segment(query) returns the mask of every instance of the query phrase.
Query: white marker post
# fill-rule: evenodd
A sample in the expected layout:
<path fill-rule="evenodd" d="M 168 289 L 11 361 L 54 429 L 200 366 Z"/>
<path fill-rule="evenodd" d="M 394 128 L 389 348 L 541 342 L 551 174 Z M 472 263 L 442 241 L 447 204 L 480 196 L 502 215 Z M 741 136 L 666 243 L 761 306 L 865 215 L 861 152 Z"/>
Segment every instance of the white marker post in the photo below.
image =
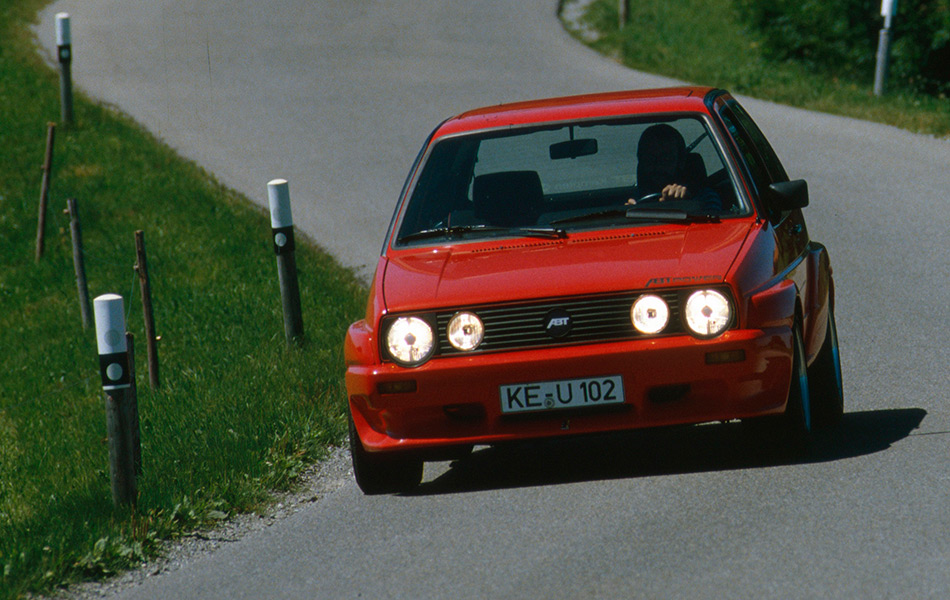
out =
<path fill-rule="evenodd" d="M 102 386 L 106 396 L 106 416 L 110 463 L 110 473 L 113 501 L 116 506 L 135 504 L 136 486 L 133 456 L 131 425 L 131 408 L 126 395 L 131 383 L 125 328 L 124 300 L 120 295 L 106 294 L 93 299 Z"/>
<path fill-rule="evenodd" d="M 294 340 L 303 336 L 303 325 L 300 296 L 295 258 L 294 229 L 290 202 L 288 181 L 276 178 L 268 183 L 268 198 L 271 217 L 273 247 L 277 258 L 278 272 L 282 303 L 285 333 L 288 344 L 292 344 Z"/>
<path fill-rule="evenodd" d="M 630 6 L 630 0 L 619 0 L 618 8 L 619 18 L 619 28 L 623 30 L 629 22 Z"/>
<path fill-rule="evenodd" d="M 61 109 L 61 119 L 64 124 L 71 124 L 73 120 L 73 107 L 71 73 L 71 63 L 72 57 L 71 40 L 70 17 L 68 13 L 57 13 L 56 18 L 56 25 L 58 56 L 58 61 L 60 65 Z"/>
<path fill-rule="evenodd" d="M 873 92 L 877 97 L 883 95 L 886 87 L 889 62 L 890 30 L 893 17 L 897 9 L 897 0 L 882 0 L 881 14 L 885 21 L 884 26 L 879 33 L 879 41 L 876 59 L 876 65 Z"/>

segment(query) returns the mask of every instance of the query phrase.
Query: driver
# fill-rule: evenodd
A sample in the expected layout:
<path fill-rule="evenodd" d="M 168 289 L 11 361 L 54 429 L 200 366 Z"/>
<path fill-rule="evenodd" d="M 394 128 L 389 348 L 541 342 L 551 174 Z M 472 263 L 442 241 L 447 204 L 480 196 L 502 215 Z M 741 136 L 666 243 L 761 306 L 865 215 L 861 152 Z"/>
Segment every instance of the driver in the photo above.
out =
<path fill-rule="evenodd" d="M 689 181 L 686 166 L 688 153 L 685 142 L 680 132 L 670 125 L 662 123 L 653 125 L 646 129 L 639 139 L 637 153 L 637 174 L 636 197 L 642 199 L 648 196 L 658 196 L 657 201 L 693 199 L 698 200 L 705 209 L 716 210 L 721 209 L 721 201 L 716 193 L 710 188 L 701 188 L 698 181 L 694 182 Z M 637 205 L 637 200 L 631 198 L 626 204 Z"/>

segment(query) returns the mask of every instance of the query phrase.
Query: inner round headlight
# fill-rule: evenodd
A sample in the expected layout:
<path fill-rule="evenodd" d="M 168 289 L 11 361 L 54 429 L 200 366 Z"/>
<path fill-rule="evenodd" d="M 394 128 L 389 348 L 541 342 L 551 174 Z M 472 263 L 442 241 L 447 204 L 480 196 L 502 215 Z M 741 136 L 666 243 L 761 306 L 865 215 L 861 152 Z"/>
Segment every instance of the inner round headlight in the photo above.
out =
<path fill-rule="evenodd" d="M 669 321 L 670 314 L 669 307 L 663 299 L 655 295 L 643 295 L 636 300 L 631 309 L 631 320 L 636 330 L 644 334 L 655 334 L 664 330 Z"/>
<path fill-rule="evenodd" d="M 712 290 L 701 290 L 693 293 L 687 300 L 685 314 L 688 327 L 697 335 L 704 337 L 712 337 L 720 334 L 729 326 L 732 316 L 732 309 L 726 297 L 718 291 Z"/>
<path fill-rule="evenodd" d="M 417 317 L 399 317 L 391 323 L 386 334 L 386 343 L 389 354 L 396 362 L 409 366 L 416 366 L 426 361 L 431 355 L 435 349 L 432 327 L 424 320 Z"/>
<path fill-rule="evenodd" d="M 462 351 L 468 351 L 476 349 L 482 341 L 484 336 L 484 327 L 482 322 L 478 316 L 470 312 L 460 312 L 452 317 L 448 324 L 447 333 L 448 339 L 451 345 L 455 348 Z"/>

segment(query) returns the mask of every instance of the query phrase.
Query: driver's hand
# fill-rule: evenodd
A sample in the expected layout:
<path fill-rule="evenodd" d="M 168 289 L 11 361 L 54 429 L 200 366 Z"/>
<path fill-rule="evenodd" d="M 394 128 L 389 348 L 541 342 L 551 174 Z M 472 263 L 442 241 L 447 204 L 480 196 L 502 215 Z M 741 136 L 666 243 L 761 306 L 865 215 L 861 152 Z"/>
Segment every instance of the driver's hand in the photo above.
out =
<path fill-rule="evenodd" d="M 676 199 L 684 199 L 687 194 L 687 189 L 685 186 L 678 184 L 670 184 L 663 188 L 662 193 L 661 191 L 662 196 L 659 201 L 662 201 Z"/>

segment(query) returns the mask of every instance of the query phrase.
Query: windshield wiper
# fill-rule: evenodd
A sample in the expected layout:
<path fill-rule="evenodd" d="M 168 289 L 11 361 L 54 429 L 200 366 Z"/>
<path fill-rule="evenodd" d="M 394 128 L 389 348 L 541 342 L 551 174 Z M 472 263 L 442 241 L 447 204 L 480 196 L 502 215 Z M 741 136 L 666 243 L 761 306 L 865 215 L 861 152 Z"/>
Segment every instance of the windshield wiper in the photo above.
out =
<path fill-rule="evenodd" d="M 398 243 L 442 237 L 460 237 L 472 233 L 510 233 L 530 237 L 553 238 L 567 238 L 566 230 L 555 228 L 513 227 L 501 227 L 500 226 L 483 225 L 465 225 L 446 227 L 442 227 L 424 230 L 405 235 L 397 240 Z"/>
<path fill-rule="evenodd" d="M 447 237 L 460 236 L 467 233 L 476 232 L 496 231 L 503 230 L 502 228 L 484 225 L 465 225 L 463 226 L 440 227 L 431 229 L 427 229 L 408 234 L 398 239 L 399 243 L 410 241 L 440 237 Z"/>
<path fill-rule="evenodd" d="M 633 208 L 625 208 L 623 209 L 614 209 L 570 217 L 553 221 L 552 225 L 600 220 L 609 218 L 624 217 L 629 220 L 688 222 L 716 222 L 720 220 L 718 216 L 710 214 L 693 213 L 677 209 L 655 208 L 651 209 Z"/>
<path fill-rule="evenodd" d="M 516 228 L 512 228 L 511 231 L 516 232 L 525 236 L 529 237 L 548 238 L 561 239 L 569 237 L 566 230 L 560 228 L 546 227 L 520 227 Z"/>
<path fill-rule="evenodd" d="M 674 221 L 695 222 L 720 222 L 720 217 L 716 215 L 705 213 L 697 213 L 676 209 L 655 208 L 647 209 L 638 209 L 634 208 L 626 211 L 625 215 L 626 219 L 647 220 Z"/>
<path fill-rule="evenodd" d="M 592 213 L 559 219 L 551 222 L 551 225 L 557 225 L 569 223 L 574 223 L 586 221 L 590 221 L 623 216 L 628 213 L 628 209 L 611 209 Z"/>

